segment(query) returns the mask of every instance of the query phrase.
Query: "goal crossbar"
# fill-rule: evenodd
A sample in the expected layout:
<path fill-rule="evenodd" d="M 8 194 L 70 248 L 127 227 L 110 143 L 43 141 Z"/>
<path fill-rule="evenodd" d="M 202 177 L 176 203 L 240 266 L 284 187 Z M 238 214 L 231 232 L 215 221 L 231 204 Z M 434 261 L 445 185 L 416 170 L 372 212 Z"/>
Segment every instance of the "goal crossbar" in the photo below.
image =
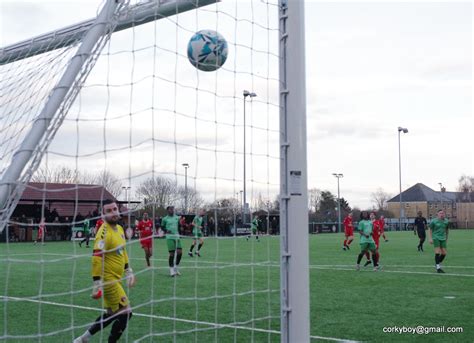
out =
<path fill-rule="evenodd" d="M 0 49 L 0 65 L 6 64 L 57 49 L 66 47 L 71 45 L 83 38 L 85 33 L 90 29 L 97 18 L 92 18 L 60 29 L 37 36 L 33 38 L 9 45 Z M 116 32 L 157 20 L 212 4 L 221 0 L 152 0 L 131 6 L 129 11 L 124 12 L 118 19 L 118 23 L 114 30 Z"/>

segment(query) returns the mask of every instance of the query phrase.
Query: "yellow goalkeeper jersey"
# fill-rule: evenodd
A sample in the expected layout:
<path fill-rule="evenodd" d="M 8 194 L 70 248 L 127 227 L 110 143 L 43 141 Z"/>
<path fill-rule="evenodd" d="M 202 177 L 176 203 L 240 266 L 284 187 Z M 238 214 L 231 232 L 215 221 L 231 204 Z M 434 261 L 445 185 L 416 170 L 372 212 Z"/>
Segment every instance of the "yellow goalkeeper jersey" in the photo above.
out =
<path fill-rule="evenodd" d="M 125 265 L 128 264 L 128 256 L 126 250 L 126 241 L 124 231 L 120 225 L 116 225 L 114 229 L 109 223 L 104 223 L 99 229 L 95 238 L 92 262 L 92 277 L 99 277 L 105 281 L 117 280 L 121 279 L 125 269 Z"/>

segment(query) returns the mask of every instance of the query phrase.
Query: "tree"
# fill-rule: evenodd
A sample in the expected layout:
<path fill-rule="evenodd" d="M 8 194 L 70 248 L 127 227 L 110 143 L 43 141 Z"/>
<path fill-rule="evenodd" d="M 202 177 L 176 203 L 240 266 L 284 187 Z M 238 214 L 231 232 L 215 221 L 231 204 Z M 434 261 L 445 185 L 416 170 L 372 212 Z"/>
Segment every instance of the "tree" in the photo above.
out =
<path fill-rule="evenodd" d="M 382 210 L 386 210 L 387 206 L 387 201 L 392 198 L 392 195 L 386 192 L 381 188 L 379 187 L 376 191 L 371 194 L 373 204 L 374 204 L 375 209 L 379 211 Z"/>
<path fill-rule="evenodd" d="M 60 183 L 73 184 L 80 183 L 80 179 L 78 171 L 66 166 L 62 165 L 58 165 L 50 168 L 44 166 L 39 168 L 32 177 L 30 181 L 32 182 L 49 183 Z"/>
<path fill-rule="evenodd" d="M 187 211 L 195 212 L 202 206 L 204 201 L 197 190 L 193 188 L 188 186 L 187 189 Z M 186 206 L 186 191 L 185 187 L 181 186 L 177 188 L 176 207 L 184 210 Z"/>
<path fill-rule="evenodd" d="M 321 199 L 319 205 L 319 209 L 320 215 L 322 220 L 328 220 L 335 221 L 337 216 L 337 201 L 335 195 L 334 195 L 329 191 L 322 191 L 321 194 Z"/>
<path fill-rule="evenodd" d="M 145 206 L 152 204 L 157 207 L 162 208 L 166 208 L 167 206 L 174 205 L 178 197 L 178 188 L 176 183 L 169 179 L 165 177 L 159 176 L 155 176 L 147 179 L 140 184 L 136 191 L 137 196 L 143 199 Z"/>
<path fill-rule="evenodd" d="M 321 199 L 321 191 L 316 188 L 312 188 L 308 190 L 308 203 L 309 211 L 315 213 L 319 208 L 320 203 Z"/>
<path fill-rule="evenodd" d="M 458 189 L 457 187 L 458 192 L 462 193 L 459 197 L 461 201 L 465 202 L 468 201 L 472 201 L 472 199 L 474 192 L 474 176 L 462 175 L 458 180 Z"/>
<path fill-rule="evenodd" d="M 116 198 L 122 193 L 122 183 L 114 174 L 106 170 L 94 173 L 81 172 L 64 165 L 57 165 L 59 166 L 46 167 L 42 167 L 38 169 L 31 179 L 31 182 L 58 183 L 73 184 L 88 184 L 101 185 Z"/>

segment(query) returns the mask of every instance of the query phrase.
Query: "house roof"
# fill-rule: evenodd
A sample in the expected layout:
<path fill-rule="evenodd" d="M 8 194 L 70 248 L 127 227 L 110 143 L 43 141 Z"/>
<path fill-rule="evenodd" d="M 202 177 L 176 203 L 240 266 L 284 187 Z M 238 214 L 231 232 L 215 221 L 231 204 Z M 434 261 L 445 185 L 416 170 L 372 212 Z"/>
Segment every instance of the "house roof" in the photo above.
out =
<path fill-rule="evenodd" d="M 402 192 L 402 201 L 407 202 L 441 202 L 462 201 L 464 193 L 459 192 L 444 192 L 436 191 L 421 183 L 418 183 L 413 186 Z M 400 194 L 387 201 L 390 202 L 399 202 Z"/>
<path fill-rule="evenodd" d="M 18 205 L 42 205 L 44 199 L 44 206 L 48 206 L 50 210 L 56 209 L 60 217 L 71 217 L 80 213 L 86 216 L 90 211 L 91 213 L 97 208 L 101 201 L 108 199 L 116 201 L 118 200 L 104 187 L 100 185 L 86 184 L 43 183 L 32 183 L 27 184 L 25 189 L 21 197 Z"/>

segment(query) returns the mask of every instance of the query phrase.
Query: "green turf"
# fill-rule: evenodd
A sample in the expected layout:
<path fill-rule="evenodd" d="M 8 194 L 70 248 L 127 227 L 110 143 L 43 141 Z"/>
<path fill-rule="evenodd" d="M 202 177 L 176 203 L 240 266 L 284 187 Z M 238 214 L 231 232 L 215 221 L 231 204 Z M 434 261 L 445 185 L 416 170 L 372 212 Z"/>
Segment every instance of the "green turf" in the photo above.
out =
<path fill-rule="evenodd" d="M 424 254 L 416 251 L 417 241 L 411 232 L 389 233 L 389 243 L 381 242 L 381 252 L 384 271 L 376 273 L 369 268 L 360 272 L 354 270 L 358 241 L 354 242 L 351 251 L 341 251 L 342 235 L 325 234 L 310 237 L 311 323 L 311 334 L 315 336 L 375 342 L 421 341 L 426 342 L 472 342 L 474 338 L 473 308 L 474 304 L 474 231 L 451 231 L 448 249 L 449 253 L 444 265 L 447 275 L 434 274 L 432 247 L 426 244 Z M 277 237 L 264 237 L 260 243 L 243 239 L 206 239 L 202 258 L 183 257 L 181 277 L 171 279 L 168 275 L 166 247 L 164 240 L 156 240 L 154 261 L 155 269 L 144 270 L 143 251 L 134 243 L 129 248 L 132 266 L 137 274 L 138 284 L 129 294 L 135 314 L 122 340 L 131 342 L 143 338 L 142 342 L 279 342 L 279 318 L 279 241 Z M 8 295 L 9 301 L 0 303 L 0 336 L 34 336 L 30 339 L 8 338 L 8 342 L 38 342 L 38 333 L 43 334 L 42 342 L 69 342 L 83 331 L 99 314 L 100 302 L 90 299 L 90 251 L 69 243 L 61 242 L 37 246 L 22 243 L 0 244 L 0 295 Z M 463 327 L 464 333 L 450 334 L 434 333 L 422 335 L 383 333 L 383 326 L 428 326 Z M 212 323 L 232 325 L 217 328 Z M 163 336 L 142 338 L 150 333 Z M 101 337 L 95 337 L 91 342 L 99 342 Z M 104 342 L 110 329 L 105 329 Z M 261 331 L 243 329 L 255 327 Z M 185 241 L 186 249 L 190 241 Z"/>

